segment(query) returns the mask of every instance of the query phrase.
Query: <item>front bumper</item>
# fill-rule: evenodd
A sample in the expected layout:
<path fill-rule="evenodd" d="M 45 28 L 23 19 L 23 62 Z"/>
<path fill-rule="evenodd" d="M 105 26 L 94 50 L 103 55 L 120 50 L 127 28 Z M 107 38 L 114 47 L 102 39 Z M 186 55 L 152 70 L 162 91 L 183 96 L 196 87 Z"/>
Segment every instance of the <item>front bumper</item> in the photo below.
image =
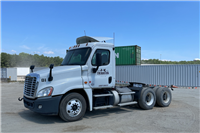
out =
<path fill-rule="evenodd" d="M 59 111 L 59 107 L 60 101 L 62 97 L 62 95 L 58 96 L 45 98 L 29 99 L 24 96 L 23 98 L 24 104 L 24 106 L 34 112 L 47 115 L 57 115 Z M 38 107 L 40 106 L 40 108 L 42 104 L 42 108 L 39 109 Z"/>

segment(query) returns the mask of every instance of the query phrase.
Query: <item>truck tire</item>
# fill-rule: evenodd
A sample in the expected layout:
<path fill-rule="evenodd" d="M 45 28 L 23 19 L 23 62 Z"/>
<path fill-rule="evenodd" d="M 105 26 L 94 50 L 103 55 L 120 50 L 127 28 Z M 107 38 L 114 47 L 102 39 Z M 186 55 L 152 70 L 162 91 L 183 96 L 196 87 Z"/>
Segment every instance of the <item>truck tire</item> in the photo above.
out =
<path fill-rule="evenodd" d="M 157 86 L 153 88 L 154 91 L 157 98 L 157 90 L 161 87 Z M 155 106 L 159 106 L 157 104 L 157 102 L 156 100 Z"/>
<path fill-rule="evenodd" d="M 159 88 L 161 87 L 157 86 L 153 88 L 153 89 L 156 95 L 158 88 Z"/>
<path fill-rule="evenodd" d="M 75 121 L 81 119 L 84 115 L 86 111 L 86 102 L 84 98 L 81 94 L 77 93 L 70 93 L 66 95 L 62 100 L 60 104 L 59 116 L 65 121 Z"/>
<path fill-rule="evenodd" d="M 162 107 L 166 107 L 170 105 L 172 97 L 172 95 L 170 89 L 165 87 L 160 88 L 158 89 L 156 94 L 157 98 L 157 104 Z"/>
<path fill-rule="evenodd" d="M 145 110 L 148 110 L 153 108 L 156 102 L 156 96 L 154 90 L 150 88 L 143 88 L 143 89 L 140 96 L 139 101 L 139 107 L 140 107 Z"/>

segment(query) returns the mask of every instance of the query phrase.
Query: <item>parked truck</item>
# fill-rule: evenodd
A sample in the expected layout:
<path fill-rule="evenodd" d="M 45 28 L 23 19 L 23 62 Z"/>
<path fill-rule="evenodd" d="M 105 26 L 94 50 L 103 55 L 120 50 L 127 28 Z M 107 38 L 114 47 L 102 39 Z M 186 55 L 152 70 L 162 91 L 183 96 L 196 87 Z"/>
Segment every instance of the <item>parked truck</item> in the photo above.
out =
<path fill-rule="evenodd" d="M 34 72 L 34 66 L 30 66 L 31 73 L 26 76 L 24 85 L 24 89 L 23 98 L 19 98 L 19 100 L 23 100 L 25 107 L 35 112 L 42 114 L 54 115 L 58 115 L 65 121 L 75 121 L 81 119 L 84 115 L 87 109 L 91 111 L 99 109 L 111 108 L 115 106 L 120 106 L 132 105 L 137 104 L 141 109 L 148 110 L 153 108 L 156 103 L 162 107 L 166 107 L 170 105 L 172 98 L 170 87 L 148 86 L 147 84 L 141 83 L 130 82 L 128 86 L 116 86 L 115 81 L 115 77 L 116 73 L 115 69 L 116 65 L 115 60 L 115 46 L 111 43 L 106 43 L 105 40 L 109 38 L 96 38 L 87 36 L 83 36 L 76 39 L 76 45 L 69 48 L 65 57 L 63 61 L 60 66 L 54 67 L 52 63 L 49 68 Z M 171 86 L 171 88 L 175 86 Z"/>

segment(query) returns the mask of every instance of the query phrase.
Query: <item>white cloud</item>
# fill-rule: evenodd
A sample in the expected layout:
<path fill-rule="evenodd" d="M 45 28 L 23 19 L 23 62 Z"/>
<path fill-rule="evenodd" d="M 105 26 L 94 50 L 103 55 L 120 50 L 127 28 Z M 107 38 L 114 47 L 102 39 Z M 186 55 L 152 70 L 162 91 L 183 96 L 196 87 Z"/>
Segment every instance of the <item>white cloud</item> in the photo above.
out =
<path fill-rule="evenodd" d="M 46 51 L 43 53 L 48 54 L 54 54 L 54 52 L 52 51 Z"/>
<path fill-rule="evenodd" d="M 199 61 L 200 59 L 199 58 L 195 58 L 194 61 Z"/>
<path fill-rule="evenodd" d="M 35 51 L 32 53 L 36 54 L 40 54 L 40 52 L 39 51 Z"/>
<path fill-rule="evenodd" d="M 161 61 L 170 61 L 172 60 L 161 59 Z"/>
<path fill-rule="evenodd" d="M 11 52 L 16 53 L 16 51 L 15 50 L 11 50 Z"/>
<path fill-rule="evenodd" d="M 161 61 L 172 61 L 170 60 L 162 59 Z"/>
<path fill-rule="evenodd" d="M 31 49 L 28 47 L 29 46 L 23 45 L 19 47 L 26 49 Z"/>

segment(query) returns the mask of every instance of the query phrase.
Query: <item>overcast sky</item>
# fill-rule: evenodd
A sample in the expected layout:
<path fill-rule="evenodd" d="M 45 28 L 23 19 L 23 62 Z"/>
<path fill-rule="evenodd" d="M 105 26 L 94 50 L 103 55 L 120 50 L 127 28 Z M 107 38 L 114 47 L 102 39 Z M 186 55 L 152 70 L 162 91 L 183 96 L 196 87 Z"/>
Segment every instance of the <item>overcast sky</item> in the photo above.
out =
<path fill-rule="evenodd" d="M 84 30 L 86 31 L 86 35 L 98 37 L 113 37 L 113 32 L 115 32 L 115 46 L 137 45 L 141 46 L 142 55 L 142 59 L 160 59 L 160 54 L 162 59 L 175 61 L 186 60 L 192 60 L 200 57 L 199 40 L 199 17 L 200 13 L 199 6 L 199 2 L 118 2 L 66 2 L 2 2 L 1 5 L 1 51 L 12 54 L 17 53 L 24 52 L 32 54 L 36 53 L 40 55 L 42 54 L 46 56 L 57 56 L 64 57 L 67 48 L 76 44 L 76 38 L 84 35 Z"/>

